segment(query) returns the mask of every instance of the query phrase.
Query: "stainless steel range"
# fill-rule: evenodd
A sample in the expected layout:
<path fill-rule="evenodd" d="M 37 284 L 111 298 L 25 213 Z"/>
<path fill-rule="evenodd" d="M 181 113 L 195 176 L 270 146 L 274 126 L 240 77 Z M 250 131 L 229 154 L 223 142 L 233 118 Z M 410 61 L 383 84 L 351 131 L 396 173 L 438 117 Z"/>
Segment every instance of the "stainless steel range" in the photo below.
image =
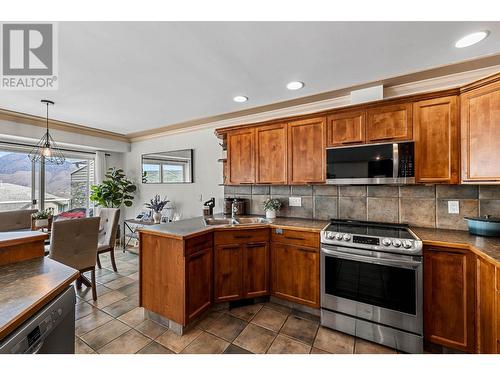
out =
<path fill-rule="evenodd" d="M 321 325 L 410 353 L 423 353 L 423 311 L 422 304 L 423 292 L 422 255 L 422 242 L 406 225 L 344 220 L 333 220 L 321 233 Z"/>

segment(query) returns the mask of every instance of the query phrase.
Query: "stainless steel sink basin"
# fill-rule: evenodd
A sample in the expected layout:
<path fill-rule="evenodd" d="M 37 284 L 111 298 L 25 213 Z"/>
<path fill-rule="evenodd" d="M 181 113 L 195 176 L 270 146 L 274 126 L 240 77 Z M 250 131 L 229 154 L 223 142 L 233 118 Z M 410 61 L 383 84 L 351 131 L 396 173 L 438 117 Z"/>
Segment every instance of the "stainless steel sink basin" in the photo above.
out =
<path fill-rule="evenodd" d="M 205 225 L 209 226 L 216 225 L 242 225 L 263 224 L 267 224 L 269 221 L 264 218 L 258 217 L 253 217 L 247 218 L 244 217 L 240 218 L 236 218 L 234 223 L 231 218 L 204 218 Z"/>

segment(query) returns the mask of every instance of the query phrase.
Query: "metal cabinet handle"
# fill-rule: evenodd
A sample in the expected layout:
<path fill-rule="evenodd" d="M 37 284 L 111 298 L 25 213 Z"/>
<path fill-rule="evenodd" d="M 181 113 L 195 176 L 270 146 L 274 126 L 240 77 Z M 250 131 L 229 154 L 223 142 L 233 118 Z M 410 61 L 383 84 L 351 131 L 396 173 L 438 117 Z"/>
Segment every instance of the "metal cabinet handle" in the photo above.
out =
<path fill-rule="evenodd" d="M 300 237 L 285 236 L 286 239 L 295 240 L 301 240 L 301 241 L 305 239 Z"/>
<path fill-rule="evenodd" d="M 235 235 L 234 238 L 241 239 L 245 239 L 250 238 L 253 236 L 247 235 Z"/>
<path fill-rule="evenodd" d="M 256 243 L 258 244 L 247 244 L 246 247 L 248 248 L 252 248 L 261 247 L 264 245 L 260 243 Z"/>

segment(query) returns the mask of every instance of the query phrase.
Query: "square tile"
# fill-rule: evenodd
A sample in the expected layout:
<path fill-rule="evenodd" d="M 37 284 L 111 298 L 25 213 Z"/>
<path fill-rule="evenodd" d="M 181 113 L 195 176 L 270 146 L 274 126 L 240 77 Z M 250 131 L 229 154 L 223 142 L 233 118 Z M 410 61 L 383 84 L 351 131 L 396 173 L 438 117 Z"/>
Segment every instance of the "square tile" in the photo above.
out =
<path fill-rule="evenodd" d="M 132 329 L 131 329 L 125 333 L 101 348 L 98 352 L 102 354 L 132 354 L 136 353 L 147 345 L 151 342 L 151 340 L 138 332 Z"/>
<path fill-rule="evenodd" d="M 90 301 L 93 300 L 92 293 L 92 289 L 84 286 L 83 285 L 81 289 L 77 289 L 75 288 L 76 295 L 80 298 L 86 301 Z M 97 282 L 96 288 L 98 299 L 104 295 L 112 291 L 112 290 L 98 283 Z"/>
<path fill-rule="evenodd" d="M 416 226 L 433 228 L 436 224 L 436 204 L 435 199 L 413 198 L 400 198 L 400 222 Z"/>
<path fill-rule="evenodd" d="M 288 336 L 303 342 L 308 345 L 312 345 L 318 329 L 320 323 L 303 318 L 294 315 L 290 315 L 287 319 L 285 323 L 280 331 L 280 334 L 284 334 Z"/>
<path fill-rule="evenodd" d="M 252 319 L 258 312 L 262 307 L 262 304 L 253 304 L 249 305 L 233 308 L 228 311 L 229 313 L 230 314 L 236 317 L 246 321 L 248 322 L 252 320 Z"/>
<path fill-rule="evenodd" d="M 127 297 L 126 295 L 120 292 L 112 290 L 110 292 L 100 296 L 99 293 L 96 301 L 95 301 L 91 299 L 89 303 L 94 306 L 101 309 L 114 303 Z"/>
<path fill-rule="evenodd" d="M 93 312 L 97 310 L 97 308 L 90 304 L 84 301 L 82 301 L 75 304 L 75 320 L 77 320 L 88 315 Z"/>
<path fill-rule="evenodd" d="M 286 314 L 288 314 L 290 313 L 292 309 L 290 307 L 276 303 L 272 302 L 265 302 L 264 305 L 265 307 L 282 312 Z"/>
<path fill-rule="evenodd" d="M 354 353 L 357 354 L 397 354 L 397 350 L 384 346 L 371 342 L 357 338 L 355 340 L 355 349 Z"/>
<path fill-rule="evenodd" d="M 230 343 L 207 332 L 202 332 L 199 336 L 192 341 L 181 353 L 186 354 L 220 354 L 224 352 Z"/>
<path fill-rule="evenodd" d="M 123 334 L 129 330 L 130 330 L 130 327 L 123 323 L 117 320 L 112 320 L 103 325 L 81 336 L 81 339 L 94 350 L 97 350 Z"/>
<path fill-rule="evenodd" d="M 301 207 L 293 206 L 289 206 L 287 201 L 286 206 L 287 212 L 286 216 L 291 217 L 313 219 L 313 203 L 312 196 L 301 196 Z"/>
<path fill-rule="evenodd" d="M 367 187 L 367 193 L 368 197 L 389 198 L 395 198 L 399 196 L 399 188 L 396 186 L 376 185 L 372 185 Z"/>
<path fill-rule="evenodd" d="M 226 314 L 222 314 L 219 318 L 214 320 L 206 329 L 206 331 L 211 333 L 230 342 L 234 340 L 241 332 L 247 324 L 247 322 L 233 316 Z"/>
<path fill-rule="evenodd" d="M 367 187 L 365 186 L 339 186 L 338 194 L 342 197 L 366 197 L 367 193 Z"/>
<path fill-rule="evenodd" d="M 195 339 L 203 332 L 198 329 L 191 329 L 186 332 L 182 335 L 176 335 L 173 331 L 169 330 L 154 340 L 159 343 L 175 353 L 179 353 L 183 350 Z"/>
<path fill-rule="evenodd" d="M 290 195 L 290 186 L 281 186 L 275 185 L 277 186 L 272 186 L 270 187 L 271 195 L 281 195 L 285 196 Z"/>
<path fill-rule="evenodd" d="M 148 337 L 152 339 L 155 339 L 164 333 L 168 330 L 168 328 L 158 323 L 151 320 L 145 320 L 134 328 L 135 329 L 139 332 Z"/>
<path fill-rule="evenodd" d="M 117 319 L 125 323 L 129 326 L 131 327 L 135 327 L 146 320 L 144 309 L 145 308 L 139 307 L 137 307 L 133 309 L 118 317 Z"/>
<path fill-rule="evenodd" d="M 312 347 L 311 352 L 310 350 L 310 354 L 326 354 L 330 355 L 332 353 L 329 353 L 320 349 Z"/>
<path fill-rule="evenodd" d="M 313 186 L 313 194 L 317 196 L 337 196 L 338 194 L 338 187 L 335 185 L 317 185 Z"/>
<path fill-rule="evenodd" d="M 448 200 L 442 199 L 437 199 L 437 218 L 436 227 L 443 229 L 448 229 L 467 230 L 467 223 L 464 217 L 474 217 L 478 216 L 479 212 L 479 201 L 474 199 L 466 200 L 458 200 L 459 204 L 459 214 L 448 214 Z"/>
<path fill-rule="evenodd" d="M 295 185 L 291 186 L 291 195 L 298 196 L 308 196 L 312 195 L 313 189 L 314 188 L 310 185 L 306 185 L 302 186 L 298 185 Z"/>
<path fill-rule="evenodd" d="M 176 354 L 160 344 L 154 341 L 152 341 L 147 345 L 137 352 L 137 354 Z"/>
<path fill-rule="evenodd" d="M 216 311 L 212 310 L 202 316 L 200 320 L 196 323 L 196 327 L 202 329 L 206 329 L 215 321 L 222 316 L 223 312 L 224 311 Z"/>
<path fill-rule="evenodd" d="M 287 314 L 269 308 L 263 307 L 256 315 L 251 322 L 264 328 L 277 332 L 280 330 L 287 318 Z"/>
<path fill-rule="evenodd" d="M 126 296 L 138 295 L 139 293 L 139 284 L 137 281 L 132 283 L 115 290 L 127 295 Z"/>
<path fill-rule="evenodd" d="M 477 185 L 436 185 L 436 197 L 442 199 L 478 199 L 479 195 L 479 189 Z"/>
<path fill-rule="evenodd" d="M 480 185 L 479 188 L 479 199 L 500 199 L 500 185 Z"/>
<path fill-rule="evenodd" d="M 236 345 L 232 344 L 230 344 L 226 349 L 224 352 L 224 354 L 252 354 L 252 353 Z"/>
<path fill-rule="evenodd" d="M 368 221 L 373 221 L 387 223 L 399 223 L 399 198 L 382 198 L 368 197 L 367 200 L 367 213 Z"/>
<path fill-rule="evenodd" d="M 118 273 L 111 272 L 100 276 L 96 276 L 96 281 L 101 284 L 105 284 L 120 278 L 123 277 L 123 276 Z"/>
<path fill-rule="evenodd" d="M 314 218 L 318 220 L 327 220 L 338 217 L 338 209 L 337 205 L 338 201 L 336 196 L 314 196 Z"/>
<path fill-rule="evenodd" d="M 236 345 L 253 353 L 259 354 L 263 354 L 268 350 L 276 336 L 276 334 L 271 331 L 251 323 L 250 323 L 233 342 Z"/>
<path fill-rule="evenodd" d="M 271 196 L 268 195 L 252 195 L 252 196 L 250 204 L 250 214 L 255 215 L 264 215 L 265 213 L 263 206 L 263 202 Z"/>
<path fill-rule="evenodd" d="M 114 319 L 109 315 L 99 310 L 97 310 L 82 318 L 75 321 L 75 334 L 80 336 Z"/>
<path fill-rule="evenodd" d="M 346 334 L 323 327 L 320 327 L 313 345 L 315 347 L 333 354 L 353 354 L 354 350 L 354 337 Z"/>
<path fill-rule="evenodd" d="M 367 220 L 367 202 L 365 197 L 339 197 L 339 219 Z"/>
<path fill-rule="evenodd" d="M 479 202 L 479 212 L 481 216 L 488 215 L 490 215 L 494 217 L 500 217 L 500 199 L 491 200 L 481 199 Z"/>
<path fill-rule="evenodd" d="M 108 314 L 116 318 L 130 311 L 139 306 L 138 296 L 133 296 L 131 297 L 127 297 L 114 303 L 103 308 L 102 310 Z"/>
<path fill-rule="evenodd" d="M 132 283 L 135 283 L 136 281 L 128 277 L 121 277 L 117 279 L 116 279 L 105 284 L 103 285 L 106 287 L 112 289 L 118 289 Z"/>
<path fill-rule="evenodd" d="M 435 186 L 433 185 L 430 186 L 426 185 L 407 185 L 399 187 L 399 196 L 405 198 L 435 198 Z"/>
<path fill-rule="evenodd" d="M 75 354 L 97 354 L 95 351 L 79 338 L 75 338 Z"/>
<path fill-rule="evenodd" d="M 253 186 L 252 187 L 252 195 L 269 195 L 270 193 L 270 186 L 262 185 L 255 185 Z"/>
<path fill-rule="evenodd" d="M 311 351 L 311 346 L 305 344 L 295 340 L 291 338 L 280 334 L 276 338 L 267 352 L 269 354 L 307 354 Z"/>

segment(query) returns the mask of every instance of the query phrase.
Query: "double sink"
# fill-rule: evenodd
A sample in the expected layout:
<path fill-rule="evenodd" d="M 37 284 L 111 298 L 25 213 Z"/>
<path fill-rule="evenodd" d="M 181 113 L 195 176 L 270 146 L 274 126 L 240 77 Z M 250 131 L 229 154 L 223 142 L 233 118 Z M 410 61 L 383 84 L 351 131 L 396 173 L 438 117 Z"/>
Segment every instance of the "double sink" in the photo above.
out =
<path fill-rule="evenodd" d="M 228 218 L 204 218 L 205 226 L 222 225 L 230 225 L 234 226 L 241 225 L 264 224 L 268 224 L 269 222 L 267 219 L 259 217 L 243 217 L 239 218 L 234 218 L 236 219 Z"/>

